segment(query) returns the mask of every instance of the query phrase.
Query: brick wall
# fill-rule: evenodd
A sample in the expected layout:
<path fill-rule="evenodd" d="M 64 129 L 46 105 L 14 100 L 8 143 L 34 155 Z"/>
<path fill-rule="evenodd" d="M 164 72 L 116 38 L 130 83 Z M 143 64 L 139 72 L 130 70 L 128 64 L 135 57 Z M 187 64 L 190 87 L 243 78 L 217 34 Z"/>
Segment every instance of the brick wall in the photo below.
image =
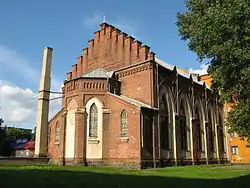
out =
<path fill-rule="evenodd" d="M 48 151 L 49 157 L 56 160 L 60 160 L 60 159 L 62 156 L 62 144 L 59 144 L 63 141 L 64 133 L 64 120 L 62 116 L 63 110 L 61 110 L 55 115 L 53 119 L 50 120 L 49 125 L 49 136 Z M 58 123 L 60 127 L 60 143 L 56 143 L 55 139 L 56 125 Z"/>
<path fill-rule="evenodd" d="M 146 63 L 117 72 L 116 74 L 121 82 L 121 93 L 126 96 L 137 100 L 147 104 L 153 107 L 155 103 L 154 98 L 155 90 L 154 92 L 154 87 L 153 76 L 154 78 L 153 70 L 153 66 L 151 62 L 147 62 L 149 63 Z"/>
<path fill-rule="evenodd" d="M 151 59 L 154 59 L 154 53 L 150 52 L 150 48 L 147 46 L 142 44 L 140 41 L 136 41 L 133 37 L 129 36 L 125 33 L 124 33 L 110 25 L 105 23 L 100 25 L 100 29 L 94 33 L 94 39 L 88 41 L 88 47 L 83 49 L 82 56 L 77 58 L 77 63 L 72 66 L 72 71 L 67 74 L 67 80 L 69 80 L 90 71 L 101 67 L 108 71 L 114 70 L 125 66 Z"/>
<path fill-rule="evenodd" d="M 80 100 L 84 108 L 88 100 L 95 96 L 99 98 L 103 102 L 105 107 L 103 115 L 103 157 L 103 162 L 120 163 L 129 163 L 131 162 L 139 164 L 140 159 L 141 155 L 140 136 L 140 112 L 139 108 L 134 106 L 129 103 L 109 94 L 83 93 L 77 92 L 73 95 L 74 96 L 69 95 L 66 101 L 70 101 L 72 97 L 74 97 L 79 104 Z M 63 155 L 64 131 L 64 124 L 63 111 L 61 111 L 50 121 L 49 125 L 51 129 L 49 148 L 48 147 L 51 158 L 54 162 L 62 162 Z M 128 119 L 128 139 L 121 139 L 120 133 L 121 117 L 120 119 L 121 111 L 125 109 L 126 110 Z M 76 161 L 72 161 L 74 164 L 77 160 L 82 161 L 84 157 L 83 155 L 85 151 L 83 147 L 84 146 L 84 135 L 80 134 L 83 138 L 80 140 L 76 138 Z M 79 130 L 81 131 L 84 126 L 83 122 L 84 114 L 81 112 L 76 114 L 76 136 L 79 136 Z M 60 124 L 60 131 L 61 135 L 59 144 L 55 144 L 55 128 L 58 121 Z M 67 104 L 64 105 L 67 107 Z"/>
<path fill-rule="evenodd" d="M 114 96 L 108 95 L 108 104 L 110 111 L 109 118 L 110 116 L 109 124 L 108 143 L 108 147 L 106 146 L 104 147 L 108 150 L 104 151 L 109 153 L 104 156 L 108 156 L 111 160 L 115 158 L 122 159 L 125 161 L 139 161 L 141 156 L 140 130 L 140 109 Z M 125 140 L 121 138 L 121 111 L 125 110 L 127 114 L 128 128 L 128 136 Z"/>

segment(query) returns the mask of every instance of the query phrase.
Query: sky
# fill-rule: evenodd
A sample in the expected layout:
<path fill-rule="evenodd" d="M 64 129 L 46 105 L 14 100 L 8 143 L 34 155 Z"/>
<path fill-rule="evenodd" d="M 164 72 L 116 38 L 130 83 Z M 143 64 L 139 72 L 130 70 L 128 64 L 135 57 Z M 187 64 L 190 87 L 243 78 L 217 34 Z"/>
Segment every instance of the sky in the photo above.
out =
<path fill-rule="evenodd" d="M 6 125 L 11 126 L 29 128 L 34 128 L 36 120 L 37 102 L 37 93 L 39 85 L 40 72 L 42 63 L 43 49 L 48 46 L 53 48 L 52 71 L 52 91 L 61 91 L 61 86 L 67 72 L 71 71 L 71 66 L 76 63 L 76 58 L 81 55 L 81 50 L 86 47 L 88 40 L 93 39 L 93 33 L 98 30 L 104 15 L 108 24 L 111 24 L 146 44 L 151 47 L 151 51 L 155 52 L 157 57 L 170 64 L 189 70 L 190 72 L 205 73 L 207 66 L 203 65 L 198 62 L 195 54 L 189 50 L 186 42 L 181 40 L 176 24 L 176 13 L 185 11 L 185 0 L 176 0 L 172 1 L 162 0 L 153 1 L 147 0 L 93 0 L 89 1 L 85 0 L 64 1 L 60 0 L 7 0 L 0 0 L 0 107 L 0 117 L 4 118 Z M 60 99 L 51 101 L 50 106 L 50 119 L 60 109 L 61 105 Z M 52 98 L 57 96 L 53 95 Z"/>

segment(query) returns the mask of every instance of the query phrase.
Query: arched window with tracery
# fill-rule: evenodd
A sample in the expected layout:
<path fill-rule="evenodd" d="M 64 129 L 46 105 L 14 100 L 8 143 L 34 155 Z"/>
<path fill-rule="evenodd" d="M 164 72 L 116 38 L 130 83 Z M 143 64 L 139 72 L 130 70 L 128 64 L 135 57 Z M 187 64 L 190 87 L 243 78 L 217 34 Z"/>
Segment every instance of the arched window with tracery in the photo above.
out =
<path fill-rule="evenodd" d="M 51 128 L 52 127 L 48 126 L 48 143 L 50 143 L 51 133 Z"/>
<path fill-rule="evenodd" d="M 121 114 L 121 137 L 127 137 L 128 135 L 128 131 L 127 118 L 127 114 L 125 110 L 123 110 Z"/>
<path fill-rule="evenodd" d="M 91 105 L 90 109 L 89 124 L 89 137 L 97 137 L 98 133 L 97 135 L 98 131 L 98 110 L 96 105 L 95 103 Z"/>
<path fill-rule="evenodd" d="M 58 143 L 60 142 L 60 127 L 58 122 L 56 123 L 55 132 L 55 142 Z"/>
<path fill-rule="evenodd" d="M 203 150 L 202 141 L 202 137 L 203 133 L 201 127 L 201 123 L 200 116 L 198 110 L 198 108 L 195 109 L 194 124 L 195 139 L 196 141 L 196 151 L 199 152 Z"/>
<path fill-rule="evenodd" d="M 209 133 L 209 142 L 210 148 L 209 146 L 210 150 L 210 151 L 214 151 L 215 147 L 214 149 L 214 136 L 213 121 L 211 111 L 211 109 L 208 114 L 208 127 L 209 131 L 208 129 Z"/>
<path fill-rule="evenodd" d="M 219 125 L 217 129 L 218 129 L 219 144 L 219 147 L 221 148 L 219 148 L 221 152 L 224 152 L 225 150 L 224 135 L 223 126 L 223 122 L 220 114 L 219 116 Z"/>
<path fill-rule="evenodd" d="M 187 132 L 187 126 L 186 117 L 183 101 L 182 101 L 180 106 L 179 115 L 180 120 L 179 118 L 180 127 L 179 125 L 180 131 L 180 140 L 181 150 L 188 150 Z"/>
<path fill-rule="evenodd" d="M 167 104 L 166 95 L 163 95 L 160 100 L 160 125 L 161 143 L 161 148 L 164 149 L 168 150 L 171 149 L 170 137 L 169 128 L 168 108 Z"/>

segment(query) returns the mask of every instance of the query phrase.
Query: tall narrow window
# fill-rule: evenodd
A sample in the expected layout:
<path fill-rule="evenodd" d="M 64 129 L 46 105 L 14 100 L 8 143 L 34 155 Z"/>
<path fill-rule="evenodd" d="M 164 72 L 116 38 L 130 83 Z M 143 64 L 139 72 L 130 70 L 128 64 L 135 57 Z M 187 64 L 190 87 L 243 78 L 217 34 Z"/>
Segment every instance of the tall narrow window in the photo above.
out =
<path fill-rule="evenodd" d="M 127 137 L 128 135 L 127 119 L 127 115 L 125 110 L 123 110 L 121 114 L 121 137 Z"/>
<path fill-rule="evenodd" d="M 170 147 L 170 143 L 169 128 L 168 111 L 167 102 L 165 97 L 167 96 L 163 95 L 160 101 L 160 126 L 161 142 L 161 148 L 167 150 L 171 149 Z"/>
<path fill-rule="evenodd" d="M 186 120 L 185 111 L 182 103 L 181 105 L 179 114 L 180 118 L 180 140 L 181 148 L 182 150 L 186 150 L 188 149 L 187 144 L 187 129 Z"/>
<path fill-rule="evenodd" d="M 98 127 L 98 112 L 96 104 L 94 102 L 90 108 L 89 126 L 89 137 L 97 137 Z"/>
<path fill-rule="evenodd" d="M 58 122 L 56 123 L 55 132 L 55 142 L 58 143 L 60 142 L 60 127 Z"/>
<path fill-rule="evenodd" d="M 144 114 L 143 117 L 143 146 L 152 156 L 153 152 L 153 131 L 152 127 L 153 123 L 153 118 Z"/>
<path fill-rule="evenodd" d="M 209 126 L 209 139 L 210 151 L 214 151 L 215 147 L 214 149 L 214 134 L 213 125 L 211 111 L 209 111 L 209 116 L 208 114 L 209 118 L 208 116 Z"/>
<path fill-rule="evenodd" d="M 50 143 L 51 131 L 51 127 L 49 125 L 48 127 L 48 143 Z"/>
<path fill-rule="evenodd" d="M 197 146 L 196 144 L 197 153 L 198 152 L 202 151 L 203 147 L 202 149 L 202 133 L 200 121 L 198 110 L 197 108 L 195 111 L 195 120 L 194 124 L 195 130 L 196 142 Z"/>
<path fill-rule="evenodd" d="M 223 152 L 225 151 L 224 142 L 224 135 L 223 126 L 223 122 L 221 118 L 221 116 L 219 116 L 219 121 L 220 125 L 218 129 L 219 140 L 220 146 L 220 151 Z"/>

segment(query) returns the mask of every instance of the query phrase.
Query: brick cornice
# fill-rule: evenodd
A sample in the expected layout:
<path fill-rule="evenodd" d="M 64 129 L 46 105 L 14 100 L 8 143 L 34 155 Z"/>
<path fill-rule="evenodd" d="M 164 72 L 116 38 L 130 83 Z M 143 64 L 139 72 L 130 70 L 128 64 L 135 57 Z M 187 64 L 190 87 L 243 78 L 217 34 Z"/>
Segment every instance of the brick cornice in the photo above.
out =
<path fill-rule="evenodd" d="M 63 110 L 61 114 L 61 117 L 65 117 L 67 114 L 67 110 Z"/>
<path fill-rule="evenodd" d="M 140 65 L 133 67 L 130 68 L 122 71 L 118 73 L 117 74 L 118 77 L 124 77 L 126 76 L 135 74 L 140 72 L 145 71 L 149 69 L 152 69 L 153 65 L 153 64 L 149 62 L 149 63 L 141 65 Z"/>

